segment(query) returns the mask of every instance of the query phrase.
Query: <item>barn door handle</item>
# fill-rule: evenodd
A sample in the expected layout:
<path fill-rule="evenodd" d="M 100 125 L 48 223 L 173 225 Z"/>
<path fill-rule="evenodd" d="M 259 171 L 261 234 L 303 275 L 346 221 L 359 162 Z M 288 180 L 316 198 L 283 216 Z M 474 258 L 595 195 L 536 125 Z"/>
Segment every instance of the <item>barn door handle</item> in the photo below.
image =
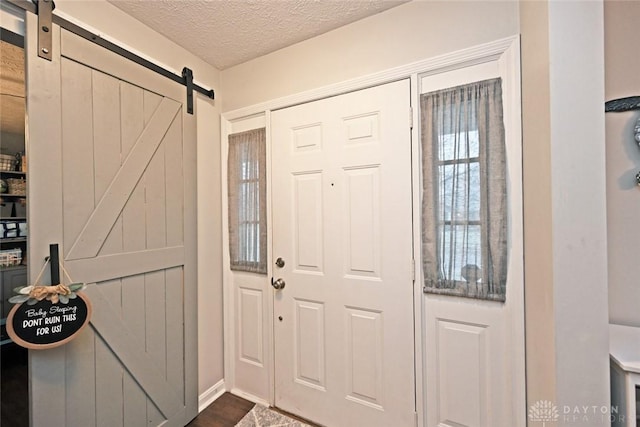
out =
<path fill-rule="evenodd" d="M 278 278 L 278 279 L 274 281 L 272 277 L 272 285 L 276 290 L 280 290 L 284 288 L 286 284 L 284 280 L 282 278 Z"/>

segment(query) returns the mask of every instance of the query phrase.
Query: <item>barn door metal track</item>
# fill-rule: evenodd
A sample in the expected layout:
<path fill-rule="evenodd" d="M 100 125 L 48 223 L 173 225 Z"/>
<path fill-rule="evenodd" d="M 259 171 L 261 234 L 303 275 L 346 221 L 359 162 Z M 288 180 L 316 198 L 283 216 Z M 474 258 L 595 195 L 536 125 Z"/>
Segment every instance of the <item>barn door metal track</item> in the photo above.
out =
<path fill-rule="evenodd" d="M 25 0 L 5 0 L 9 3 L 21 9 L 38 15 L 39 28 L 38 35 L 38 46 L 39 56 L 51 61 L 51 22 L 83 38 L 161 75 L 187 87 L 187 109 L 189 114 L 193 114 L 193 90 L 215 100 L 214 91 L 193 83 L 193 71 L 184 66 L 181 75 L 176 74 L 133 53 L 59 16 L 52 14 L 52 10 L 56 7 L 53 0 L 33 0 L 35 3 Z"/>

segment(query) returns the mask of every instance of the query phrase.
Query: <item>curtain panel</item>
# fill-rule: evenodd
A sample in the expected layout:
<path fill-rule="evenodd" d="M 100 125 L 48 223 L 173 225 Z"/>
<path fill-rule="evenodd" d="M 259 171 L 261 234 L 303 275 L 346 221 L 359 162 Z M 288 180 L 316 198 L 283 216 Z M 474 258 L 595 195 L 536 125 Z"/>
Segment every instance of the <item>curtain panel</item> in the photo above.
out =
<path fill-rule="evenodd" d="M 507 270 L 507 200 L 505 136 L 503 120 L 501 79 L 497 78 L 421 95 L 422 165 L 422 262 L 425 292 L 501 301 L 505 301 Z"/>
<path fill-rule="evenodd" d="M 266 274 L 267 270 L 266 183 L 266 128 L 262 128 L 229 135 L 228 168 L 228 215 L 230 264 L 232 270 L 243 271 Z"/>

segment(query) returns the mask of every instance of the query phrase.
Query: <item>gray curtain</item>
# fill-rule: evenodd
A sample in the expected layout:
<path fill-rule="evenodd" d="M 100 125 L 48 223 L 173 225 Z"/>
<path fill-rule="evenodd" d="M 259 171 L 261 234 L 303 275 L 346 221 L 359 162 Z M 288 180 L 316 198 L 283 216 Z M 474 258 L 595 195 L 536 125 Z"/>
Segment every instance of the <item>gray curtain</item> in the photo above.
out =
<path fill-rule="evenodd" d="M 236 270 L 266 274 L 267 270 L 266 260 L 267 255 L 266 198 L 266 128 L 262 128 L 229 135 L 228 168 L 228 178 L 229 250 L 232 270 Z"/>
<path fill-rule="evenodd" d="M 502 102 L 501 79 L 493 79 L 425 94 L 421 98 L 422 162 L 422 238 L 424 285 L 425 292 L 504 301 L 507 275 L 507 213 L 506 160 Z"/>

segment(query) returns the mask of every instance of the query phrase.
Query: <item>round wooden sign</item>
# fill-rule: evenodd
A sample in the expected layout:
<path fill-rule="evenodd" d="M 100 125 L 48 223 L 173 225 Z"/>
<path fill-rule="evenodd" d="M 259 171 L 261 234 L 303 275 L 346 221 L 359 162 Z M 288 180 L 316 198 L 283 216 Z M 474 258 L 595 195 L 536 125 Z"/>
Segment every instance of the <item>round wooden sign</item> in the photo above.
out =
<path fill-rule="evenodd" d="M 23 347 L 36 350 L 43 349 L 48 349 L 60 346 L 72 340 L 87 324 L 91 318 L 92 307 L 89 299 L 82 292 L 76 292 L 77 297 L 64 304 L 60 302 L 54 304 L 47 300 L 43 300 L 33 305 L 23 303 L 15 305 L 11 310 L 6 320 L 6 330 L 12 340 L 17 344 Z"/>

